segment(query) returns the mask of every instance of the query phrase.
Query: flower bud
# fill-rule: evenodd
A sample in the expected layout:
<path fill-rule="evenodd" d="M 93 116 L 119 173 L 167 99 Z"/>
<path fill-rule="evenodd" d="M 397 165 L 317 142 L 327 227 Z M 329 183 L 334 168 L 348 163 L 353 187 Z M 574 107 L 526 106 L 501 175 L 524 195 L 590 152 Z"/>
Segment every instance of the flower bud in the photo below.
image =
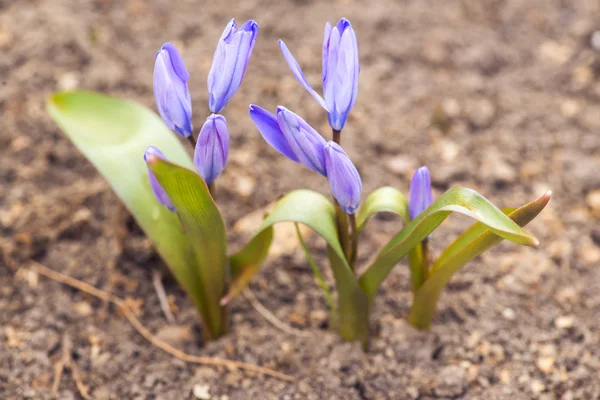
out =
<path fill-rule="evenodd" d="M 250 116 L 265 140 L 280 153 L 294 161 L 304 165 L 310 169 L 315 171 L 325 176 L 325 162 L 323 150 L 325 143 L 325 139 L 300 117 L 286 108 L 281 106 L 277 107 L 277 115 L 275 116 L 259 106 L 250 105 Z"/>
<path fill-rule="evenodd" d="M 344 127 L 350 111 L 355 104 L 358 90 L 358 78 L 360 70 L 356 35 L 348 19 L 342 18 L 334 27 L 328 22 L 325 29 L 322 54 L 323 86 L 324 98 L 319 95 L 311 86 L 306 79 L 299 65 L 283 41 L 279 41 L 280 48 L 295 77 L 302 85 L 328 113 L 329 124 L 334 129 L 340 131 Z"/>
<path fill-rule="evenodd" d="M 216 114 L 212 114 L 207 119 L 200 131 L 194 153 L 194 165 L 206 183 L 212 183 L 221 173 L 224 169 L 227 162 L 229 147 L 229 135 L 225 119 L 222 115 Z"/>
<path fill-rule="evenodd" d="M 214 113 L 219 113 L 233 96 L 240 86 L 255 44 L 256 38 L 258 31 L 258 26 L 254 20 L 248 20 L 238 29 L 234 18 L 232 19 L 226 27 L 218 43 L 217 48 L 214 54 L 211 68 L 209 72 L 207 84 L 209 93 L 209 109 Z"/>
<path fill-rule="evenodd" d="M 150 184 L 152 190 L 156 198 L 160 204 L 166 207 L 170 210 L 174 212 L 176 211 L 171 201 L 165 192 L 156 179 L 152 171 L 148 167 L 148 177 Z M 149 146 L 146 150 L 144 156 L 144 161 L 147 162 L 150 157 L 157 157 L 163 160 L 167 160 L 163 153 L 154 146 Z"/>
<path fill-rule="evenodd" d="M 341 146 L 330 140 L 324 148 L 326 171 L 332 194 L 338 202 L 345 213 L 350 214 L 354 213 L 359 204 L 362 191 L 362 184 L 360 176 L 356 168 Z"/>
<path fill-rule="evenodd" d="M 409 212 L 411 220 L 415 219 L 420 214 L 433 203 L 433 197 L 431 185 L 430 175 L 427 166 L 422 166 L 415 172 L 411 180 L 409 198 Z"/>
<path fill-rule="evenodd" d="M 192 114 L 191 100 L 187 82 L 189 79 L 189 75 L 182 58 L 176 47 L 171 43 L 165 43 L 157 53 L 156 56 L 154 74 L 154 93 L 157 107 L 160 115 L 167 126 L 174 131 L 186 138 L 192 134 L 192 124 L 191 120 Z"/>

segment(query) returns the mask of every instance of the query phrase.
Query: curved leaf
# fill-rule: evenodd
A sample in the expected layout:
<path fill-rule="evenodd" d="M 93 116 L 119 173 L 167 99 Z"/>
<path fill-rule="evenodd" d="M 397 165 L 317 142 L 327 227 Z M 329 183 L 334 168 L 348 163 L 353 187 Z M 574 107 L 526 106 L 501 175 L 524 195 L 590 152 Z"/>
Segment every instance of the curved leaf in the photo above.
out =
<path fill-rule="evenodd" d="M 409 318 L 410 323 L 421 329 L 428 329 L 433 318 L 438 299 L 443 289 L 453 275 L 463 267 L 466 263 L 502 241 L 503 239 L 483 224 L 478 222 L 457 238 L 444 252 L 442 257 L 438 258 L 431 270 L 430 276 L 415 295 Z M 538 199 L 517 209 L 507 210 L 509 218 L 520 226 L 525 226 L 540 213 L 550 200 L 551 192 L 548 192 Z"/>
<path fill-rule="evenodd" d="M 517 243 L 527 245 L 537 245 L 538 241 L 535 237 L 521 228 L 484 197 L 471 189 L 456 187 L 448 190 L 429 207 L 425 210 L 389 242 L 380 253 L 377 258 L 360 277 L 360 284 L 370 300 L 374 297 L 382 281 L 397 263 L 445 220 L 451 212 L 457 212 L 471 217 L 485 224 L 491 231 L 504 238 Z"/>
<path fill-rule="evenodd" d="M 192 245 L 194 260 L 188 267 L 193 278 L 197 284 L 196 291 L 192 295 L 203 316 L 211 338 L 215 338 L 226 332 L 226 321 L 224 309 L 221 308 L 220 301 L 226 289 L 227 263 L 227 240 L 224 222 L 204 180 L 195 172 L 159 158 L 153 155 L 148 160 L 148 165 L 174 205 L 183 227 Z"/>
<path fill-rule="evenodd" d="M 296 190 L 279 199 L 273 209 L 262 223 L 256 235 L 260 235 L 265 230 L 280 222 L 293 222 L 303 224 L 309 227 L 326 240 L 329 254 L 335 279 L 338 296 L 339 327 L 342 338 L 348 341 L 361 340 L 365 346 L 368 339 L 368 301 L 349 265 L 345 258 L 344 253 L 338 240 L 335 218 L 335 212 L 334 207 L 329 200 L 320 194 L 309 190 Z M 239 291 L 244 288 L 241 283 Z M 235 281 L 232 285 L 239 285 Z"/>
<path fill-rule="evenodd" d="M 91 162 L 107 181 L 134 217 L 141 228 L 152 241 L 158 253 L 187 293 L 192 297 L 200 290 L 188 266 L 194 265 L 193 250 L 177 216 L 158 203 L 149 185 L 146 164 L 143 159 L 144 152 L 149 145 L 157 146 L 168 158 L 177 163 L 192 168 L 192 162 L 179 140 L 164 124 L 160 118 L 150 110 L 136 103 L 89 92 L 65 92 L 52 95 L 48 100 L 47 109 L 52 118 L 72 142 Z"/>
<path fill-rule="evenodd" d="M 369 218 L 373 215 L 380 212 L 390 212 L 399 215 L 407 223 L 409 219 L 408 215 L 408 202 L 405 196 L 398 190 L 392 187 L 381 187 L 372 192 L 366 199 L 358 212 L 357 221 L 358 232 L 360 233 L 366 225 Z"/>

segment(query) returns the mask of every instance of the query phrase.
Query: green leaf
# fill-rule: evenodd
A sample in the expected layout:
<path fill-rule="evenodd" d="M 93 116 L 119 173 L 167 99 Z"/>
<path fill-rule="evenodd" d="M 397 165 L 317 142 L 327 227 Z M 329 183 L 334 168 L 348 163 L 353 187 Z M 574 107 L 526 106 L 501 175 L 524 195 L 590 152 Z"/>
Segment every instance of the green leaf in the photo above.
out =
<path fill-rule="evenodd" d="M 526 245 L 538 245 L 537 239 L 519 226 L 485 198 L 471 189 L 456 187 L 448 190 L 390 241 L 379 254 L 376 259 L 360 277 L 360 284 L 370 300 L 374 297 L 381 283 L 396 264 L 434 230 L 454 211 L 471 217 L 481 222 L 497 235 L 514 242 Z"/>
<path fill-rule="evenodd" d="M 269 227 L 253 237 L 240 251 L 230 257 L 230 262 L 232 281 L 227 295 L 221 300 L 221 304 L 227 304 L 245 288 L 253 277 L 259 270 L 267 256 L 273 239 L 273 228 Z"/>
<path fill-rule="evenodd" d="M 479 221 L 461 235 L 447 248 L 433 265 L 429 278 L 415 295 L 409 319 L 412 324 L 421 329 L 428 329 L 433 318 L 437 302 L 442 291 L 453 275 L 463 267 L 466 263 L 502 241 L 503 239 Z M 540 213 L 550 200 L 551 192 L 548 192 L 538 199 L 517 209 L 510 209 L 506 211 L 510 219 L 520 226 L 525 226 Z"/>
<path fill-rule="evenodd" d="M 320 194 L 309 190 L 296 190 L 279 199 L 273 209 L 262 223 L 256 235 L 260 235 L 265 230 L 280 222 L 293 222 L 306 225 L 326 240 L 329 248 L 330 257 L 338 294 L 339 327 L 342 338 L 348 341 L 361 340 L 365 346 L 368 339 L 368 302 L 364 293 L 359 286 L 355 276 L 346 260 L 338 238 L 335 219 L 335 212 L 334 207 L 329 200 Z M 241 284 L 239 290 L 243 289 Z"/>
<path fill-rule="evenodd" d="M 399 215 L 405 222 L 409 222 L 408 206 L 408 202 L 405 196 L 398 190 L 392 187 L 381 187 L 372 192 L 366 199 L 364 203 L 359 210 L 357 218 L 357 225 L 359 233 L 363 230 L 369 218 L 373 215 L 380 212 L 390 212 Z"/>
<path fill-rule="evenodd" d="M 149 145 L 153 145 L 160 149 L 169 159 L 184 166 L 192 167 L 192 162 L 178 138 L 167 128 L 159 117 L 150 110 L 136 103 L 89 92 L 67 92 L 55 94 L 49 98 L 47 105 L 48 112 L 57 124 L 74 144 L 91 162 L 107 181 L 134 217 L 141 228 L 152 241 L 159 254 L 187 293 L 193 298 L 199 290 L 189 267 L 195 265 L 193 249 L 176 214 L 159 204 L 153 194 L 148 181 L 147 167 L 143 159 L 144 152 Z"/>
<path fill-rule="evenodd" d="M 156 157 L 149 157 L 148 165 L 171 200 L 179 216 L 185 232 L 192 244 L 195 262 L 187 267 L 197 283 L 197 290 L 193 295 L 200 310 L 212 338 L 216 338 L 225 333 L 226 329 L 226 322 L 225 313 L 220 304 L 221 297 L 225 294 L 228 262 L 227 255 L 227 240 L 224 222 L 204 180 L 195 172 Z"/>

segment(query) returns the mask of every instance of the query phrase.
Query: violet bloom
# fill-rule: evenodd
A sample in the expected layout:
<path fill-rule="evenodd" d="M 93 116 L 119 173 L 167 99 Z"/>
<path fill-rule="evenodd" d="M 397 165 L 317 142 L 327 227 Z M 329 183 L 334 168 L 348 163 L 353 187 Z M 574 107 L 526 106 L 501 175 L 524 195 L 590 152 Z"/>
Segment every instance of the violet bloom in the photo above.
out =
<path fill-rule="evenodd" d="M 362 191 L 362 184 L 360 176 L 356 168 L 341 146 L 330 140 L 324 148 L 326 171 L 332 194 L 338 202 L 345 213 L 349 214 L 353 214 L 358 207 Z"/>
<path fill-rule="evenodd" d="M 167 126 L 185 138 L 189 137 L 192 133 L 192 124 L 191 120 L 192 114 L 191 100 L 187 82 L 190 76 L 186 68 L 183 60 L 177 48 L 171 43 L 165 43 L 157 53 L 156 56 L 154 72 L 154 92 L 156 104 L 160 115 Z"/>
<path fill-rule="evenodd" d="M 433 203 L 433 197 L 431 185 L 430 175 L 427 166 L 422 166 L 415 172 L 411 180 L 410 186 L 409 203 L 409 212 L 411 220 L 415 219 L 420 214 Z"/>
<path fill-rule="evenodd" d="M 326 143 L 322 136 L 300 117 L 286 108 L 281 106 L 277 108 L 276 116 L 261 107 L 254 105 L 250 105 L 250 116 L 263 137 L 273 148 L 283 155 L 296 162 L 304 165 L 310 169 L 326 176 L 325 159 L 323 150 Z"/>
<path fill-rule="evenodd" d="M 325 27 L 322 55 L 322 77 L 324 98 L 319 95 L 311 86 L 306 79 L 299 65 L 283 41 L 279 41 L 280 48 L 295 77 L 301 84 L 328 113 L 329 124 L 335 130 L 341 131 L 345 124 L 349 113 L 355 104 L 358 88 L 359 64 L 357 42 L 355 33 L 348 19 L 343 18 L 333 27 L 328 21 Z"/>
<path fill-rule="evenodd" d="M 258 24 L 253 20 L 248 20 L 238 29 L 234 18 L 227 25 L 219 41 L 213 57 L 213 61 L 209 73 L 207 82 L 209 94 L 209 109 L 214 113 L 219 113 L 233 96 L 240 86 L 255 44 L 256 38 L 258 31 Z"/>
<path fill-rule="evenodd" d="M 176 211 L 171 201 L 165 192 L 156 179 L 152 171 L 148 167 L 148 177 L 150 184 L 152 190 L 156 198 L 160 204 L 166 207 L 170 210 L 174 212 Z M 163 153 L 154 146 L 149 146 L 146 150 L 144 154 L 144 161 L 148 163 L 148 158 L 154 156 L 166 161 L 167 160 Z"/>
<path fill-rule="evenodd" d="M 227 162 L 229 146 L 229 134 L 224 116 L 217 114 L 211 114 L 201 128 L 196 145 L 194 153 L 194 165 L 200 175 L 208 184 L 213 182 L 221 173 L 224 169 Z"/>

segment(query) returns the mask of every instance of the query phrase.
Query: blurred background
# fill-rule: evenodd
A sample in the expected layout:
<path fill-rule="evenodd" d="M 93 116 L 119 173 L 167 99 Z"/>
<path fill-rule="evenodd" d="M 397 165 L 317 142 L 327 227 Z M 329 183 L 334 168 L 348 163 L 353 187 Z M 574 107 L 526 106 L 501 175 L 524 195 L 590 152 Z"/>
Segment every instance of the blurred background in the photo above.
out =
<path fill-rule="evenodd" d="M 73 342 L 72 351 L 94 399 L 173 399 L 192 398 L 195 385 L 207 385 L 215 399 L 297 399 L 509 398 L 580 399 L 600 398 L 600 32 L 600 3 L 596 0 L 311 1 L 307 0 L 266 1 L 68 0 L 0 0 L 0 328 L 0 398 L 49 398 L 54 365 L 60 357 L 65 332 Z M 199 128 L 208 114 L 206 80 L 217 40 L 231 16 L 241 22 L 253 17 L 261 28 L 243 85 L 225 110 L 232 138 L 229 164 L 219 181 L 219 204 L 232 231 L 243 237 L 235 222 L 292 189 L 309 188 L 328 193 L 326 180 L 278 155 L 263 140 L 248 117 L 248 104 L 255 103 L 273 111 L 279 103 L 295 111 L 329 139 L 326 114 L 293 77 L 276 44 L 283 38 L 315 88 L 320 91 L 322 30 L 326 21 L 336 22 L 342 15 L 350 19 L 357 33 L 361 65 L 358 99 L 342 135 L 342 144 L 361 172 L 365 194 L 382 185 L 392 185 L 407 193 L 410 176 L 421 164 L 429 167 L 437 196 L 453 184 L 472 187 L 501 207 L 522 205 L 552 188 L 555 197 L 529 229 L 542 241 L 538 250 L 503 244 L 456 275 L 441 301 L 432 333 L 415 332 L 404 320 L 411 304 L 406 266 L 396 267 L 375 303 L 373 352 L 365 356 L 351 345 L 342 344 L 328 327 L 326 306 L 301 255 L 289 251 L 270 261 L 252 286 L 256 296 L 284 322 L 319 335 L 319 340 L 282 332 L 267 323 L 242 297 L 234 306 L 234 333 L 200 351 L 198 322 L 194 309 L 164 269 L 150 245 L 90 163 L 64 137 L 45 112 L 45 100 L 53 91 L 83 89 L 133 99 L 155 109 L 151 86 L 155 53 L 166 40 L 177 44 L 189 69 L 195 126 Z M 138 302 L 140 317 L 148 327 L 189 351 L 269 365 L 298 377 L 298 382 L 285 383 L 235 372 L 185 364 L 151 347 L 104 304 L 27 271 L 31 259 Z M 361 250 L 366 260 L 398 227 L 396 220 L 385 218 L 370 226 Z M 177 325 L 168 325 L 160 311 L 152 283 L 153 270 L 163 273 L 167 291 L 177 309 Z M 431 240 L 437 251 L 470 221 L 452 218 Z M 60 383 L 59 399 L 80 398 L 73 381 L 67 374 Z"/>

